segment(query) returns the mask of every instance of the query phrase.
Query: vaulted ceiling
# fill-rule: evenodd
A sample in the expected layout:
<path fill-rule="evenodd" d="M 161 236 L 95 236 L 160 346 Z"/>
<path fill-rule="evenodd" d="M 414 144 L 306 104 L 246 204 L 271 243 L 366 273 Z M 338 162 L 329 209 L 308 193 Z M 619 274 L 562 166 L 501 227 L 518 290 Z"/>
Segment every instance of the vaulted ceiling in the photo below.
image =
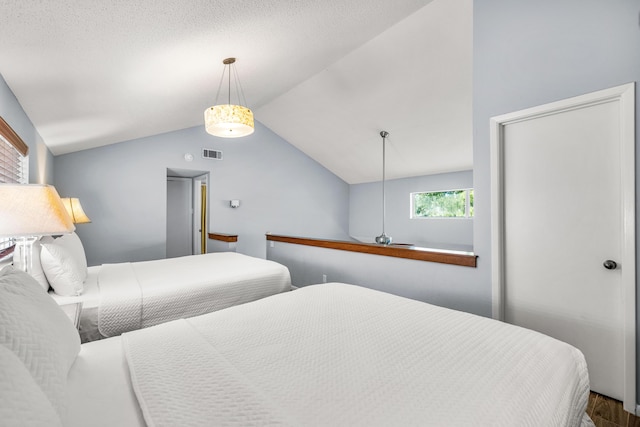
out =
<path fill-rule="evenodd" d="M 236 64 L 248 104 L 260 122 L 349 183 L 376 181 L 381 178 L 381 130 L 388 130 L 387 176 L 396 178 L 472 168 L 471 115 L 472 0 L 349 0 L 285 0 L 271 1 L 203 0 L 188 2 L 177 0 L 137 0 L 132 2 L 3 0 L 0 30 L 0 72 L 54 156 L 203 124 L 203 110 L 213 103 L 222 72 L 222 58 L 238 57 Z"/>

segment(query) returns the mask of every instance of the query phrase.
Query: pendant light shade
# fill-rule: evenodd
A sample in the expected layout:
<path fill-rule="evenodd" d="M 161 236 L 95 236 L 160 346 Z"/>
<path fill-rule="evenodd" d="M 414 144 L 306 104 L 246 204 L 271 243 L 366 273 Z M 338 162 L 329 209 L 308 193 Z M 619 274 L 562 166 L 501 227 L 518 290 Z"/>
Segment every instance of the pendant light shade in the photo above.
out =
<path fill-rule="evenodd" d="M 254 125 L 253 114 L 251 110 L 243 106 L 237 105 L 222 104 L 213 106 L 205 110 L 205 123 L 206 131 L 214 136 L 230 138 L 240 137 L 249 135 L 254 132 Z"/>
<path fill-rule="evenodd" d="M 238 104 L 242 100 L 246 106 L 244 96 L 234 64 L 236 60 L 235 58 L 228 58 L 223 60 L 224 68 L 222 76 L 216 97 L 216 105 L 208 108 L 204 111 L 205 127 L 207 132 L 212 135 L 227 138 L 233 138 L 246 136 L 254 133 L 254 120 L 252 111 L 248 108 L 242 105 L 237 105 L 231 104 L 231 75 L 233 71 Z M 227 104 L 218 104 L 217 102 L 224 79 L 226 72 L 229 79 L 227 87 L 228 91 Z"/>

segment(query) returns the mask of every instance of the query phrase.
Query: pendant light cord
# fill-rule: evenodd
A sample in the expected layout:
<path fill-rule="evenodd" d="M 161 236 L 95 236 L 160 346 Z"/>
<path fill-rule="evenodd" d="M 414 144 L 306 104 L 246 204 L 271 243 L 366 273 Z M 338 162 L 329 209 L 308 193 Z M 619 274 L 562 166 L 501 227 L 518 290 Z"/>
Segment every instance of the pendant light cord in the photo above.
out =
<path fill-rule="evenodd" d="M 214 105 L 218 105 L 218 102 L 221 91 L 221 87 L 223 83 L 224 79 L 225 72 L 227 67 L 225 65 L 218 87 L 215 100 Z"/>
<path fill-rule="evenodd" d="M 382 234 L 375 238 L 376 243 L 385 245 L 390 245 L 392 241 L 392 237 L 385 235 L 386 199 L 386 137 L 390 134 L 385 131 L 381 131 L 380 135 L 382 138 L 383 147 L 382 152 L 382 164 L 383 168 L 382 175 Z"/>
<path fill-rule="evenodd" d="M 385 131 L 381 131 L 380 134 L 383 140 L 383 159 L 382 182 L 382 234 L 385 235 L 386 203 L 386 138 L 389 134 Z"/>
<path fill-rule="evenodd" d="M 231 105 L 231 100 L 230 102 L 231 94 L 231 70 L 232 64 L 229 64 L 228 67 L 229 67 L 228 78 L 228 105 Z M 225 68 L 227 67 L 225 64 Z"/>
<path fill-rule="evenodd" d="M 224 62 L 224 67 L 222 75 L 219 83 L 215 100 L 214 105 L 217 105 L 221 91 L 222 83 L 223 85 L 225 73 L 227 73 L 228 87 L 228 105 L 231 105 L 231 79 L 233 74 L 235 89 L 238 99 L 238 105 L 242 105 L 248 108 L 248 106 L 242 85 L 240 81 L 237 69 L 233 65 L 235 62 L 235 58 L 234 61 L 229 63 Z M 230 61 L 228 59 L 224 61 Z"/>
<path fill-rule="evenodd" d="M 249 109 L 246 99 L 242 85 L 239 76 L 238 72 L 236 67 L 233 67 L 234 76 L 234 80 L 236 88 L 236 93 L 238 96 L 238 101 L 239 105 L 242 105 Z"/>
<path fill-rule="evenodd" d="M 385 228 L 386 206 L 386 178 L 385 174 L 386 166 L 386 136 L 382 133 L 381 133 L 383 140 L 383 158 L 382 191 L 382 233 L 385 234 Z"/>

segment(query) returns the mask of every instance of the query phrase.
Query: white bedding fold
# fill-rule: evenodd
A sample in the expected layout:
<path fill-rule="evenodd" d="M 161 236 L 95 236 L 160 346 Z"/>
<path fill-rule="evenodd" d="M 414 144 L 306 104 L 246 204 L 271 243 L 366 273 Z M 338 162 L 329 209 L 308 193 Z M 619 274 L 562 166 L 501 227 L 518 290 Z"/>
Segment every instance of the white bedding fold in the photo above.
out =
<path fill-rule="evenodd" d="M 230 252 L 208 254 L 141 262 L 103 265 L 98 279 L 101 297 L 98 319 L 100 333 L 107 337 L 181 318 L 191 317 L 251 301 L 292 289 L 288 269 L 279 263 Z"/>
<path fill-rule="evenodd" d="M 98 280 L 100 292 L 99 319 L 98 323 L 100 332 L 103 336 L 108 337 L 119 335 L 123 331 L 135 330 L 141 328 L 142 298 L 142 292 L 131 263 L 122 263 L 120 264 L 105 264 L 101 267 Z"/>
<path fill-rule="evenodd" d="M 156 326 L 154 334 L 144 334 L 133 340 L 127 339 L 128 334 L 123 335 L 123 348 L 129 364 L 133 386 L 146 421 L 149 426 L 237 425 L 242 426 L 259 424 L 278 425 L 288 424 L 279 409 L 278 405 L 232 367 L 230 362 L 182 319 Z M 163 351 L 146 351 L 160 345 Z M 166 396 L 157 400 L 158 392 Z"/>
<path fill-rule="evenodd" d="M 339 284 L 322 284 L 186 320 L 125 334 L 128 362 L 137 396 L 144 409 L 148 425 L 261 425 L 268 424 L 358 426 L 406 425 L 579 426 L 583 420 L 589 393 L 588 376 L 584 356 L 574 347 L 538 333 L 492 320 L 354 286 Z"/>

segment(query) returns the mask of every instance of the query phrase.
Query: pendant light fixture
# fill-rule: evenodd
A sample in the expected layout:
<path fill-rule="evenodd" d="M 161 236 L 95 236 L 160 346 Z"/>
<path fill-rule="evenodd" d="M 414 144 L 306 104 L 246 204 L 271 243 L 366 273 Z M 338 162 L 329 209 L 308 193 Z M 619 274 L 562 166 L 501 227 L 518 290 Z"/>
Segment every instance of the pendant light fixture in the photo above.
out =
<path fill-rule="evenodd" d="M 234 65 L 236 58 L 227 58 L 223 60 L 224 67 L 214 106 L 207 108 L 204 113 L 206 131 L 210 134 L 218 137 L 231 138 L 241 137 L 249 135 L 254 132 L 254 120 L 252 111 L 248 108 L 242 105 L 235 105 L 231 104 L 231 88 L 232 72 L 234 79 L 235 87 L 238 103 L 243 102 L 246 106 L 246 101 L 240 83 L 237 71 Z M 218 104 L 218 100 L 226 72 L 228 76 L 228 104 Z"/>
<path fill-rule="evenodd" d="M 392 241 L 392 237 L 385 234 L 385 197 L 386 193 L 385 182 L 385 171 L 386 167 L 385 163 L 386 159 L 386 137 L 390 134 L 385 131 L 381 131 L 380 134 L 383 143 L 382 146 L 383 150 L 382 151 L 382 234 L 375 238 L 376 243 L 384 245 L 389 245 Z"/>

